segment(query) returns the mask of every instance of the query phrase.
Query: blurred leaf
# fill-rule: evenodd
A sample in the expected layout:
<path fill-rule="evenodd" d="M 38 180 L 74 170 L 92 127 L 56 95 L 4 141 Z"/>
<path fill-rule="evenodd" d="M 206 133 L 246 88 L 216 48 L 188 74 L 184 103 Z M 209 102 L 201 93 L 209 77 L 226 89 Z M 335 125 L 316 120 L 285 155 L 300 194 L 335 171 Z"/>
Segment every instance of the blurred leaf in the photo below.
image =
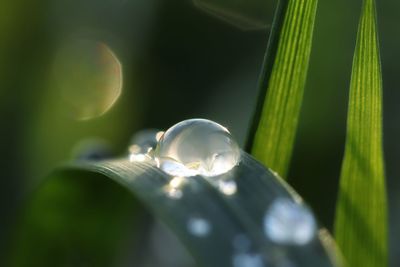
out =
<path fill-rule="evenodd" d="M 192 0 L 197 7 L 212 15 L 218 17 L 226 22 L 244 30 L 250 30 L 266 28 L 270 23 L 273 11 L 273 8 L 275 1 L 271 0 L 239 0 L 234 1 L 228 0 Z"/>
<path fill-rule="evenodd" d="M 285 177 L 287 173 L 292 152 L 305 85 L 312 42 L 313 31 L 317 5 L 318 0 L 280 0 L 276 12 L 262 72 L 260 87 L 260 93 L 250 133 L 247 147 L 256 158 Z"/>
<path fill-rule="evenodd" d="M 387 210 L 383 153 L 382 144 L 382 89 L 381 70 L 376 19 L 375 0 L 364 0 L 359 26 L 357 40 L 353 62 L 353 67 L 351 80 L 347 127 L 347 137 L 341 175 L 339 198 L 337 204 L 337 210 L 335 226 L 335 234 L 338 242 L 350 266 L 379 267 L 387 266 Z"/>
<path fill-rule="evenodd" d="M 112 266 L 115 261 L 115 255 L 124 255 L 121 251 L 129 241 L 126 237 L 126 232 L 137 234 L 139 240 L 140 234 L 134 231 L 138 226 L 142 226 L 138 205 L 126 189 L 107 179 L 103 179 L 100 174 L 75 171 L 56 172 L 43 184 L 30 200 L 21 219 L 21 224 L 17 230 L 16 243 L 16 248 L 13 252 L 11 262 L 4 266 L 86 266 L 85 262 L 91 266 L 102 266 L 107 267 Z"/>
<path fill-rule="evenodd" d="M 239 262 L 256 266 L 280 266 L 292 264 L 310 267 L 341 266 L 332 240 L 326 230 L 315 228 L 306 244 L 282 244 L 272 241 L 266 232 L 265 217 L 271 205 L 278 199 L 285 199 L 301 210 L 306 207 L 299 196 L 283 181 L 248 155 L 243 152 L 241 164 L 228 173 L 217 177 L 207 178 L 198 176 L 185 179 L 180 183 L 176 183 L 174 179 L 149 163 L 130 162 L 127 158 L 97 162 L 85 162 L 74 164 L 50 177 L 36 195 L 23 219 L 13 257 L 13 264 L 6 266 L 114 266 L 115 262 L 111 254 L 116 252 L 119 239 L 124 236 L 122 232 L 132 222 L 127 215 L 133 199 L 128 198 L 123 189 L 127 189 L 143 203 L 156 218 L 164 222 L 172 229 L 200 266 L 214 267 L 229 266 L 240 266 Z M 140 253 L 139 249 L 145 248 L 143 239 L 138 236 L 147 232 L 136 224 L 137 229 L 132 237 L 139 241 L 138 246 L 128 248 L 130 253 Z M 223 183 L 236 184 L 236 192 L 220 190 Z M 140 266 L 140 257 L 134 257 L 134 266 Z M 109 177 L 111 180 L 102 178 L 99 174 Z"/>

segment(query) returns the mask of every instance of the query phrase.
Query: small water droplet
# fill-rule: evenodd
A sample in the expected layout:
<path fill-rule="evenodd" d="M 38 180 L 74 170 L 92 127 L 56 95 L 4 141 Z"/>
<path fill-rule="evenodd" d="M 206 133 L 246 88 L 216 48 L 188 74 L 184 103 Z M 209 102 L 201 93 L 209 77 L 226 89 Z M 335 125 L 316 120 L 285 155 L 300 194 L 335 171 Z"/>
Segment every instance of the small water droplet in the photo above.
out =
<path fill-rule="evenodd" d="M 198 217 L 193 217 L 191 218 L 190 218 L 187 225 L 188 229 L 189 232 L 194 235 L 199 237 L 203 237 L 207 236 L 210 232 L 211 230 L 211 226 L 209 222 L 206 219 Z"/>
<path fill-rule="evenodd" d="M 149 129 L 140 131 L 134 135 L 131 141 L 131 145 L 129 147 L 129 155 L 130 161 L 138 161 L 140 162 L 152 159 L 152 153 L 156 146 L 158 141 L 157 137 L 161 132 L 155 129 Z"/>
<path fill-rule="evenodd" d="M 168 197 L 172 198 L 173 199 L 180 199 L 183 195 L 183 193 L 181 189 L 184 185 L 185 183 L 185 179 L 182 177 L 174 177 L 174 178 L 170 180 L 170 181 L 164 188 L 164 190 Z"/>
<path fill-rule="evenodd" d="M 61 109 L 65 111 L 67 115 L 78 120 L 89 120 L 100 116 L 104 114 L 112 108 L 120 97 L 122 92 L 122 66 L 118 59 L 112 50 L 104 43 L 92 40 L 78 39 L 73 39 L 67 41 L 60 46 L 54 59 L 52 73 L 54 88 L 59 91 L 60 100 L 58 103 Z"/>
<path fill-rule="evenodd" d="M 203 119 L 189 119 L 181 122 L 171 127 L 163 134 L 158 143 L 155 153 L 160 168 L 169 174 L 175 176 L 183 176 L 185 177 L 198 175 L 209 176 L 216 176 L 227 172 L 237 165 L 240 159 L 240 150 L 238 145 L 226 128 L 212 121 Z"/>
<path fill-rule="evenodd" d="M 263 262 L 262 257 L 260 254 L 252 253 L 238 253 L 234 255 L 233 260 L 233 266 L 236 267 L 264 267 L 264 263 Z"/>
<path fill-rule="evenodd" d="M 268 210 L 264 218 L 264 230 L 266 235 L 272 240 L 277 243 L 289 245 L 291 244 L 296 245 L 304 245 L 311 241 L 315 234 L 316 230 L 316 223 L 314 217 L 309 209 L 309 208 L 284 198 L 280 198 L 274 201 L 274 202 Z"/>
<path fill-rule="evenodd" d="M 170 198 L 174 199 L 178 199 L 182 198 L 183 194 L 181 190 L 175 188 L 171 188 L 167 190 L 166 189 L 167 196 Z"/>
<path fill-rule="evenodd" d="M 220 192 L 228 196 L 234 195 L 237 191 L 237 185 L 235 181 L 233 180 L 224 180 L 222 179 L 218 181 L 218 188 Z"/>

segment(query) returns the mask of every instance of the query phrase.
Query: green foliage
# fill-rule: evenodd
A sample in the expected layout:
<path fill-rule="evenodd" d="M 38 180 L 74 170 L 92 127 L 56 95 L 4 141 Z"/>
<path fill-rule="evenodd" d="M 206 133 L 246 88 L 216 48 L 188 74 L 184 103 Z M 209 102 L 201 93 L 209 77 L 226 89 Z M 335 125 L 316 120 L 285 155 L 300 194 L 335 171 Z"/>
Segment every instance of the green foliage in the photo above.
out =
<path fill-rule="evenodd" d="M 124 248 L 129 240 L 126 236 L 127 231 L 135 236 L 139 220 L 141 218 L 137 202 L 127 190 L 107 179 L 103 179 L 99 174 L 79 171 L 71 171 L 67 172 L 56 172 L 41 185 L 29 201 L 22 216 L 18 227 L 14 245 L 9 263 L 4 266 L 32 267 L 47 266 L 81 266 L 84 262 L 91 266 L 108 267 L 113 265 L 116 255 L 122 256 L 127 248 Z"/>
<path fill-rule="evenodd" d="M 388 252 L 387 243 L 387 210 L 383 153 L 382 144 L 382 88 L 381 71 L 376 19 L 376 9 L 374 0 L 364 0 L 359 26 L 351 80 L 347 127 L 347 136 L 344 159 L 342 167 L 339 196 L 337 204 L 337 210 L 335 226 L 335 233 L 337 241 L 343 252 L 350 266 L 377 267 L 383 267 L 388 265 L 387 256 Z"/>
<path fill-rule="evenodd" d="M 259 160 L 277 172 L 284 177 L 286 176 L 292 152 L 306 79 L 312 42 L 314 24 L 318 0 L 281 0 L 278 5 L 268 50 L 266 55 L 260 88 L 261 95 L 258 100 L 263 102 L 258 105 L 249 138 L 252 154 Z M 266 93 L 265 99 L 262 95 Z"/>

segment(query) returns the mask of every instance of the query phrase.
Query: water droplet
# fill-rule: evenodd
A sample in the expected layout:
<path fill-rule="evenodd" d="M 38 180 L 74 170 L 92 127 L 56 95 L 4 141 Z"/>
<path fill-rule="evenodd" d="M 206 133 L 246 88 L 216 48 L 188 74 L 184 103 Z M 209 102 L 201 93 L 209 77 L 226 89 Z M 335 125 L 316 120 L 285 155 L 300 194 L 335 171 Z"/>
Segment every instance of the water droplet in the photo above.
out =
<path fill-rule="evenodd" d="M 194 235 L 199 237 L 203 237 L 207 236 L 210 232 L 211 230 L 211 226 L 209 222 L 206 219 L 198 217 L 193 217 L 191 218 L 190 218 L 187 225 L 188 229 L 189 232 Z"/>
<path fill-rule="evenodd" d="M 129 155 L 130 161 L 139 161 L 139 162 L 153 159 L 152 158 L 152 153 L 156 146 L 160 135 L 164 132 L 154 129 L 149 129 L 140 131 L 133 136 L 129 150 Z"/>
<path fill-rule="evenodd" d="M 303 245 L 309 242 L 315 236 L 316 228 L 316 222 L 309 208 L 285 198 L 280 198 L 274 201 L 274 202 L 268 210 L 264 218 L 264 230 L 266 235 L 273 241 L 277 243 L 289 245 Z"/>
<path fill-rule="evenodd" d="M 175 188 L 171 188 L 167 190 L 166 189 L 166 193 L 168 197 L 174 199 L 178 199 L 182 198 L 183 194 L 181 190 Z"/>
<path fill-rule="evenodd" d="M 77 39 L 66 42 L 61 46 L 56 55 L 53 66 L 53 77 L 54 87 L 59 90 L 59 95 L 61 96 L 60 107 L 65 109 L 66 114 L 78 120 L 88 120 L 102 115 L 108 111 L 116 102 L 120 96 L 122 91 L 122 67 L 118 59 L 108 46 L 104 43 L 91 40 Z"/>
<path fill-rule="evenodd" d="M 183 176 L 185 177 L 198 175 L 209 176 L 216 176 L 227 172 L 237 165 L 240 159 L 240 150 L 238 145 L 226 128 L 212 121 L 203 119 L 191 119 L 180 122 L 168 129 L 160 139 L 155 152 L 155 157 L 157 158 L 159 167 L 170 175 L 177 176 Z"/>
<path fill-rule="evenodd" d="M 174 178 L 170 180 L 170 181 L 164 188 L 164 190 L 168 197 L 172 198 L 173 199 L 180 199 L 183 195 L 183 193 L 181 189 L 184 185 L 186 181 L 183 177 L 174 177 Z"/>
<path fill-rule="evenodd" d="M 195 6 L 214 16 L 218 17 L 224 21 L 235 26 L 245 30 L 249 30 L 265 28 L 272 23 L 273 9 L 274 11 L 273 1 L 247 0 L 237 0 L 233 1 L 219 0 L 193 0 Z"/>
<path fill-rule="evenodd" d="M 237 191 L 237 185 L 235 181 L 233 180 L 226 180 L 220 179 L 218 182 L 218 188 L 220 192 L 228 196 L 234 195 Z"/>
<path fill-rule="evenodd" d="M 262 257 L 260 254 L 252 253 L 238 253 L 234 255 L 233 260 L 233 266 L 236 267 L 264 267 L 264 265 Z"/>

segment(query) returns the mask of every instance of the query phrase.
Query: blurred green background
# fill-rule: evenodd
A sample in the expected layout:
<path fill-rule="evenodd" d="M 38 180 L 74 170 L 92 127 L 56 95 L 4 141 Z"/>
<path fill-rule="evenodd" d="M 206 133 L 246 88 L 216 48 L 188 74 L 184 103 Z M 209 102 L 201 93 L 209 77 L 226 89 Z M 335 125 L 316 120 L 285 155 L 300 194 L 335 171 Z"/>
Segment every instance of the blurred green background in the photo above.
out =
<path fill-rule="evenodd" d="M 181 120 L 194 117 L 202 117 L 214 120 L 228 127 L 243 146 L 257 95 L 257 82 L 268 38 L 269 28 L 257 29 L 263 23 L 271 23 L 273 1 L 252 0 L 245 3 L 261 5 L 266 12 L 243 9 L 236 9 L 222 0 L 197 0 L 195 5 L 191 0 L 39 0 L 35 1 L 3 0 L 0 4 L 0 97 L 1 147 L 0 214 L 0 248 L 6 246 L 20 207 L 30 190 L 51 170 L 73 156 L 85 140 L 103 144 L 114 156 L 126 153 L 130 138 L 136 131 L 146 128 L 164 129 Z M 344 142 L 347 101 L 351 66 L 361 1 L 319 1 L 309 74 L 289 182 L 312 206 L 322 223 L 331 230 Z M 400 106 L 398 102 L 400 93 L 397 89 L 400 53 L 399 18 L 400 3 L 393 1 L 377 1 L 384 86 L 384 135 L 390 211 L 391 266 L 400 266 L 400 243 L 396 237 L 400 235 L 400 186 L 398 161 L 400 157 L 400 147 L 397 137 L 400 133 Z M 215 9 L 214 2 L 221 2 L 222 20 L 208 14 Z M 232 10 L 244 11 L 247 19 L 234 14 Z"/>

